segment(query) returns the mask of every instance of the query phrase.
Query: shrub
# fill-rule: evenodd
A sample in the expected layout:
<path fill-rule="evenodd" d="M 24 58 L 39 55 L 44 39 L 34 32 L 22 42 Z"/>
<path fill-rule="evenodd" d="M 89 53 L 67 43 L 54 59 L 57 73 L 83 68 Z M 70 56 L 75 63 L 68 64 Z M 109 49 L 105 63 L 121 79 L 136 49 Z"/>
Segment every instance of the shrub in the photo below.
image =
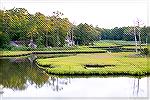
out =
<path fill-rule="evenodd" d="M 33 50 L 31 49 L 33 48 L 24 46 L 20 46 L 18 47 L 14 47 L 10 49 L 13 51 L 28 51 Z"/>
<path fill-rule="evenodd" d="M 150 54 L 150 52 L 148 48 L 144 48 L 143 50 L 143 54 L 147 55 Z"/>
<path fill-rule="evenodd" d="M 2 49 L 3 48 L 5 50 L 10 50 L 15 47 L 11 45 L 3 45 Z"/>

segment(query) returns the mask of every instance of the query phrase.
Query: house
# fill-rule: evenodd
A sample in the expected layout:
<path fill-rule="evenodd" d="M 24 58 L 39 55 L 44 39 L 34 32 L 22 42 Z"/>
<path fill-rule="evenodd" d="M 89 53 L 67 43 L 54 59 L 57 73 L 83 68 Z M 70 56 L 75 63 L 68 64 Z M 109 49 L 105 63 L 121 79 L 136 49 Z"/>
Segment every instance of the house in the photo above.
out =
<path fill-rule="evenodd" d="M 37 48 L 37 45 L 33 43 L 33 40 L 31 38 L 29 45 L 28 46 L 32 48 Z"/>
<path fill-rule="evenodd" d="M 18 41 L 17 40 L 15 41 L 10 41 L 10 45 L 17 47 L 26 46 L 28 46 L 32 48 L 36 48 L 38 46 L 32 41 L 34 40 L 26 41 L 22 40 Z"/>
<path fill-rule="evenodd" d="M 75 42 L 68 36 L 67 36 L 65 41 L 66 41 L 67 46 L 70 46 L 68 47 L 75 45 Z"/>
<path fill-rule="evenodd" d="M 22 45 L 26 46 L 31 42 L 22 40 L 18 41 L 17 40 L 15 41 L 10 41 L 10 45 L 17 47 L 24 46 Z"/>

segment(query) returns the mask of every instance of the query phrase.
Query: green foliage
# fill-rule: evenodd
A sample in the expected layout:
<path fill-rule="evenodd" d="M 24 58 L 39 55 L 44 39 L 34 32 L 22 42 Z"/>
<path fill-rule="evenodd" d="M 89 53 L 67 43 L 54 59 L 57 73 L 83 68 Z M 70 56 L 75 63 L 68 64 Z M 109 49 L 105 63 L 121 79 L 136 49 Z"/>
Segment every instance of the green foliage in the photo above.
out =
<path fill-rule="evenodd" d="M 75 26 L 74 33 L 74 39 L 76 44 L 83 45 L 89 45 L 89 43 L 93 43 L 94 41 L 98 40 L 99 36 L 98 38 L 99 34 L 99 31 L 91 25 L 85 24 L 87 23 L 83 24 L 82 23 L 80 24 L 76 27 Z"/>
<path fill-rule="evenodd" d="M 146 55 L 150 54 L 150 52 L 148 48 L 144 48 L 143 52 L 142 53 Z"/>
<path fill-rule="evenodd" d="M 112 29 L 104 29 L 102 30 L 101 39 L 106 40 L 118 40 L 133 41 L 134 39 L 134 37 L 131 31 L 129 31 L 133 28 L 131 27 L 119 27 L 121 28 L 116 27 Z"/>
<path fill-rule="evenodd" d="M 9 34 L 9 35 L 12 41 L 13 40 L 21 40 L 26 38 L 27 28 L 28 26 L 27 25 L 29 21 L 28 20 L 28 11 L 26 9 L 22 8 L 12 8 L 14 9 L 6 10 L 3 16 L 4 20 L 3 22 L 4 26 L 3 24 L 4 28 L 4 31 Z"/>
<path fill-rule="evenodd" d="M 11 51 L 29 51 L 34 50 L 32 48 L 23 46 L 19 46 L 21 47 L 15 47 L 11 48 Z"/>
<path fill-rule="evenodd" d="M 10 40 L 23 40 L 27 41 L 28 40 L 33 39 L 35 43 L 37 43 L 38 46 L 44 45 L 45 47 L 52 46 L 64 46 L 66 36 L 71 24 L 67 18 L 61 18 L 61 16 L 54 16 L 56 15 L 50 16 L 46 16 L 43 14 L 39 12 L 33 15 L 28 13 L 28 12 L 26 9 L 22 8 L 12 8 L 14 9 L 7 10 L 6 9 L 5 14 L 3 10 L 0 10 L 0 32 L 1 32 L 6 36 L 10 38 Z M 60 44 L 59 45 L 55 44 L 59 41 L 55 38 L 58 37 L 59 39 Z M 9 42 L 4 40 L 4 42 L 5 42 L 9 43 Z M 1 36 L 1 38 L 5 38 Z M 6 43 L 2 43 L 4 44 Z"/>
<path fill-rule="evenodd" d="M 4 11 L 2 10 L 0 10 L 0 32 L 4 31 L 3 30 L 3 19 Z"/>
<path fill-rule="evenodd" d="M 126 27 L 119 27 L 121 28 L 116 27 L 112 29 L 103 29 L 101 32 L 101 39 L 104 40 L 121 40 L 128 41 L 132 41 L 136 40 L 134 38 L 134 28 L 133 26 L 130 26 Z M 144 42 L 145 44 L 146 40 L 147 37 L 149 43 L 150 41 L 149 42 L 150 38 L 150 27 L 149 27 L 143 26 L 145 27 L 140 27 L 138 32 L 137 26 L 135 29 L 136 36 L 138 41 L 139 41 L 138 36 L 139 34 L 138 33 L 142 34 L 141 35 L 141 40 L 143 44 Z"/>
<path fill-rule="evenodd" d="M 6 48 L 10 47 L 9 46 L 8 47 L 9 43 L 10 40 L 8 35 L 2 32 L 0 32 L 0 48 L 4 48 L 2 49 Z"/>
<path fill-rule="evenodd" d="M 31 38 L 36 43 L 38 47 L 50 47 L 48 46 L 55 47 L 62 47 L 66 44 L 65 40 L 67 36 L 71 36 L 71 32 L 73 33 L 73 37 L 72 37 L 77 45 L 89 45 L 89 44 L 93 45 L 93 42 L 101 39 L 102 40 L 117 40 L 134 41 L 134 35 L 133 33 L 134 27 L 130 26 L 126 27 L 116 27 L 112 29 L 106 29 L 97 27 L 99 26 L 94 27 L 93 25 L 88 25 L 87 23 L 83 24 L 82 23 L 76 26 L 71 23 L 68 18 L 64 18 L 62 17 L 62 13 L 58 11 L 56 12 L 51 16 L 46 16 L 39 12 L 34 13 L 36 14 L 30 14 L 26 9 L 22 8 L 14 8 L 9 10 L 3 11 L 5 10 L 0 10 L 0 36 L 1 34 L 0 41 L 1 45 L 0 48 L 5 48 L 5 45 L 8 45 L 11 40 L 20 40 L 29 41 Z M 148 43 L 150 43 L 150 27 L 143 26 L 145 27 L 139 27 L 141 35 L 142 43 L 145 43 L 147 38 Z M 136 29 L 136 33 L 139 33 L 137 32 L 137 27 Z M 138 34 L 136 34 L 137 36 L 137 40 L 138 38 Z"/>

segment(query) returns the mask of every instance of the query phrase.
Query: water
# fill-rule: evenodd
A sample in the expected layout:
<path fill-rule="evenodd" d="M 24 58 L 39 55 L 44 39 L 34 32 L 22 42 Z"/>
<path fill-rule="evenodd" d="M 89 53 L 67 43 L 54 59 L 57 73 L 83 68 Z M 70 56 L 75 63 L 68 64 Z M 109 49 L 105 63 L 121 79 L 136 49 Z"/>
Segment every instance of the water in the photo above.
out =
<path fill-rule="evenodd" d="M 27 58 L 12 58 L 10 59 L 0 59 L 0 75 L 1 81 L 0 79 L 1 91 L 1 98 L 6 99 L 4 98 L 21 97 L 148 97 L 149 92 L 148 85 L 149 87 L 148 79 L 150 79 L 146 77 L 144 78 L 138 78 L 120 77 L 110 78 L 112 77 L 104 78 L 100 78 L 96 77 L 90 78 L 62 78 L 51 76 L 47 74 L 42 70 L 39 69 L 32 61 Z"/>

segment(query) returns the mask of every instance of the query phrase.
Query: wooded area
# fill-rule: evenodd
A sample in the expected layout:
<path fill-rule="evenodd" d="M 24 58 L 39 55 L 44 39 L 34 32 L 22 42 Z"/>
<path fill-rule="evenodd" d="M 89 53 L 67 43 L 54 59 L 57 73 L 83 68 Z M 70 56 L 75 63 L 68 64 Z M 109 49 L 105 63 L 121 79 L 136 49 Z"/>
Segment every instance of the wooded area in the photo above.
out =
<path fill-rule="evenodd" d="M 66 43 L 66 41 L 65 41 L 67 37 L 72 37 L 76 45 L 87 45 L 91 44 L 95 41 L 100 40 L 117 40 L 134 41 L 134 28 L 133 26 L 117 27 L 110 29 L 101 28 L 97 26 L 90 25 L 86 23 L 80 23 L 79 25 L 75 25 L 71 22 L 70 22 L 68 18 L 63 18 L 63 13 L 59 12 L 60 11 L 53 12 L 52 16 L 46 16 L 42 13 L 38 12 L 34 14 L 30 14 L 26 9 L 22 8 L 14 8 L 9 10 L 3 11 L 5 10 L 0 10 L 0 48 L 4 49 L 10 47 L 10 41 L 28 41 L 33 40 L 37 46 L 38 47 L 49 47 L 47 46 L 56 47 L 64 47 Z M 150 27 L 140 27 L 136 26 L 135 29 L 137 40 L 139 40 L 138 38 L 139 32 L 141 35 L 141 42 L 145 44 L 147 39 L 149 44 L 150 42 Z"/>

